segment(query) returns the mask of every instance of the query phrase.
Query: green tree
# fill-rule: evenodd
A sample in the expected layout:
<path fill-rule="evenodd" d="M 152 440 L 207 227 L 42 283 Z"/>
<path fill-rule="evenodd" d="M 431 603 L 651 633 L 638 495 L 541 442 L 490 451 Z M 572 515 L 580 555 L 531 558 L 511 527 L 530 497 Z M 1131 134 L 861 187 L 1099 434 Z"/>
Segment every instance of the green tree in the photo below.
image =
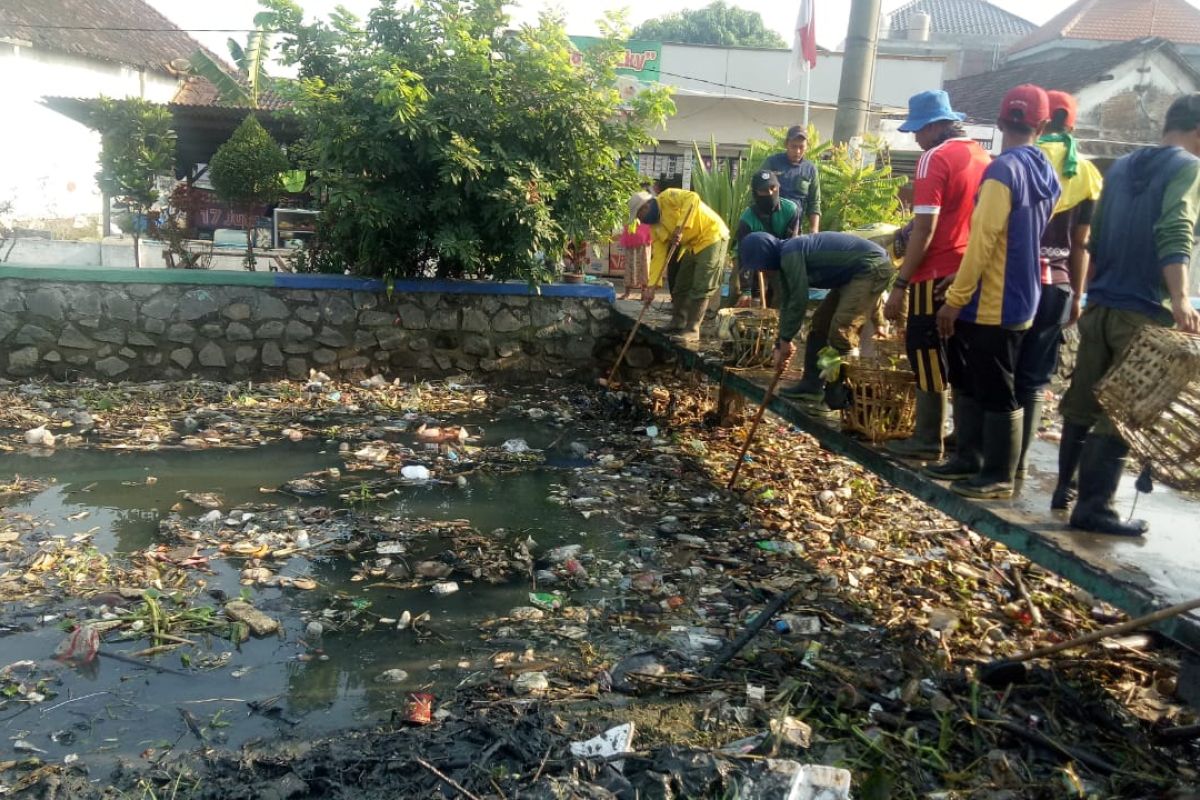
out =
<path fill-rule="evenodd" d="M 169 110 L 140 99 L 117 99 L 101 97 L 92 111 L 90 125 L 101 134 L 100 170 L 97 174 L 97 181 L 106 196 L 125 206 L 131 214 L 135 265 L 140 268 L 140 239 L 143 232 L 149 229 L 150 210 L 159 198 L 158 184 L 160 177 L 173 176 L 174 169 L 176 136 L 171 126 L 172 119 Z"/>
<path fill-rule="evenodd" d="M 520 278 L 535 282 L 548 279 L 569 241 L 607 237 L 624 218 L 624 202 L 639 182 L 631 155 L 654 142 L 647 129 L 663 122 L 672 108 L 666 89 L 650 89 L 626 101 L 618 93 L 615 68 L 624 36 L 615 24 L 577 66 L 561 19 L 545 16 L 536 24 L 510 29 L 501 0 L 429 0 L 413 5 L 382 0 L 363 25 L 343 14 L 327 23 L 304 24 L 300 10 L 289 0 L 270 0 L 268 6 L 279 12 L 284 62 L 296 66 L 299 84 L 293 104 L 306 133 L 306 152 L 325 200 L 319 233 L 327 246 L 360 273 L 383 275 Z"/>
<path fill-rule="evenodd" d="M 228 141 L 221 145 L 213 156 L 209 166 L 210 179 L 219 197 L 246 216 L 247 246 L 246 268 L 251 270 L 255 268 L 253 237 L 255 213 L 259 207 L 277 201 L 283 193 L 282 173 L 289 167 L 287 155 L 251 113 L 238 127 Z"/>
<path fill-rule="evenodd" d="M 766 27 L 760 14 L 726 4 L 723 0 L 715 0 L 707 6 L 699 9 L 689 9 L 648 20 L 633 30 L 632 38 L 690 44 L 765 48 L 783 48 L 787 45 L 778 33 Z"/>

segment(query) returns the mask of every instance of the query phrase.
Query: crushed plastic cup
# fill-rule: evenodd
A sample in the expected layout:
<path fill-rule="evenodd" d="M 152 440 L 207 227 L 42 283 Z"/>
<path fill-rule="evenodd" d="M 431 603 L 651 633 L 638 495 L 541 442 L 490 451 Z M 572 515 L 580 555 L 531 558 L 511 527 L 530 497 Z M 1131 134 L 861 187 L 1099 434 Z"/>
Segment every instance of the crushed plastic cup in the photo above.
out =
<path fill-rule="evenodd" d="M 806 765 L 800 765 L 793 778 L 786 800 L 849 800 L 852 776 L 848 770 L 822 765 Z"/>
<path fill-rule="evenodd" d="M 440 596 L 445 596 L 459 591 L 458 583 L 450 581 L 452 582 L 442 582 L 434 584 L 431 588 L 431 592 L 435 595 Z"/>

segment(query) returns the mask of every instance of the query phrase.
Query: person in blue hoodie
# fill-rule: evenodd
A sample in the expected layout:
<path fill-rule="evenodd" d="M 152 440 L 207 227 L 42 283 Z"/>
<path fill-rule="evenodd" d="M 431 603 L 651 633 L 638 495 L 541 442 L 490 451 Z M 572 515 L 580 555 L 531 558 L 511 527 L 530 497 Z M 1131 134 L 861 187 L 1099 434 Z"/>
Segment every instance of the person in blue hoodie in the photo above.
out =
<path fill-rule="evenodd" d="M 1071 384 L 1060 405 L 1064 420 L 1059 457 L 1059 476 L 1051 507 L 1068 507 L 1078 469 L 1078 499 L 1070 517 L 1070 527 L 1103 534 L 1139 537 L 1150 528 L 1144 520 L 1122 520 L 1112 503 L 1130 450 L 1096 400 L 1095 386 L 1143 327 L 1176 325 L 1181 331 L 1200 333 L 1200 318 L 1187 297 L 1188 273 L 1200 212 L 1200 92 L 1178 98 L 1167 111 L 1161 146 L 1142 148 L 1116 161 L 1108 171 L 1093 221 L 1090 243 L 1092 269 L 1087 288 L 1087 304 L 1079 321 L 1080 343 Z"/>
<path fill-rule="evenodd" d="M 1040 242 L 1060 193 L 1059 180 L 1051 162 L 1035 144 L 1050 116 L 1047 92 L 1029 83 L 1010 89 L 1003 99 L 996 126 L 1002 131 L 1002 153 L 985 169 L 971 221 L 970 234 L 961 265 L 935 318 L 940 335 L 949 340 L 948 359 L 957 435 L 956 454 L 945 462 L 925 469 L 934 478 L 953 480 L 951 487 L 956 493 L 977 499 L 1011 498 L 1023 432 L 1023 410 L 1015 394 L 1015 371 L 1022 340 L 1034 319 L 1041 295 Z"/>

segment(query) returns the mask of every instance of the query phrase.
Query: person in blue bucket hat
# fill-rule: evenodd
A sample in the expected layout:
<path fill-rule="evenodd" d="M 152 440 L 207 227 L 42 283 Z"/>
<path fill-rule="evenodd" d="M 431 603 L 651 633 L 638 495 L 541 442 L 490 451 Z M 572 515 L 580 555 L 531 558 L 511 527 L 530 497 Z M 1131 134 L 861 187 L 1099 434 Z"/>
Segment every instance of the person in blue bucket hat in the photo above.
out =
<path fill-rule="evenodd" d="M 897 240 L 897 252 L 903 251 L 903 261 L 884 308 L 884 316 L 897 323 L 904 319 L 906 351 L 917 382 L 915 431 L 909 438 L 890 441 L 886 447 L 892 454 L 921 461 L 938 461 L 943 454 L 943 434 L 948 405 L 948 350 L 937 329 L 936 314 L 944 301 L 944 281 L 958 272 L 968 241 L 975 196 L 991 158 L 978 143 L 968 137 L 961 123 L 964 115 L 954 111 L 944 90 L 920 92 L 909 99 L 909 113 L 899 130 L 912 132 L 923 152 L 913 178 L 913 219 Z"/>
<path fill-rule="evenodd" d="M 944 121 L 960 122 L 965 119 L 965 115 L 952 109 L 948 94 L 942 90 L 930 90 L 913 95 L 909 100 L 909 111 L 907 119 L 899 126 L 899 131 L 914 133 L 935 122 Z"/>

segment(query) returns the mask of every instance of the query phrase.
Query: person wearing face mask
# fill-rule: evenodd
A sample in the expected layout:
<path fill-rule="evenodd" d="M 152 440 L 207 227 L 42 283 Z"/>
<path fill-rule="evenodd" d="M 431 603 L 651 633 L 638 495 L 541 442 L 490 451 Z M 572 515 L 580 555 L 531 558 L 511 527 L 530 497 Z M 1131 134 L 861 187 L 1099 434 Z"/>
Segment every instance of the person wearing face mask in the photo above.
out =
<path fill-rule="evenodd" d="M 780 183 L 780 193 L 782 197 L 797 204 L 800 217 L 809 217 L 809 233 L 820 232 L 821 194 L 818 170 L 813 162 L 805 158 L 808 145 L 808 136 L 805 126 L 795 125 L 788 129 L 786 136 L 786 150 L 766 158 L 759 170 L 774 172 Z"/>
<path fill-rule="evenodd" d="M 752 204 L 741 214 L 734 241 L 739 244 L 749 233 L 762 232 L 769 233 L 779 239 L 788 239 L 798 235 L 800 226 L 799 208 L 794 202 L 780 196 L 780 182 L 773 172 L 761 170 L 752 177 L 751 186 L 753 197 Z M 742 292 L 742 297 L 738 304 L 743 307 L 751 305 L 754 286 L 752 270 L 743 268 L 740 273 Z M 768 292 L 771 308 L 777 308 L 779 300 L 778 272 L 767 273 Z"/>
<path fill-rule="evenodd" d="M 630 220 L 651 226 L 652 236 L 648 281 L 642 292 L 643 303 L 651 303 L 666 271 L 668 250 L 677 244 L 678 272 L 671 286 L 672 316 L 665 332 L 672 333 L 680 344 L 694 344 L 699 341 L 701 324 L 710 299 L 718 290 L 722 268 L 728 253 L 729 230 L 721 216 L 704 204 L 696 193 L 680 189 L 665 189 L 656 196 L 638 191 L 629 201 Z"/>

